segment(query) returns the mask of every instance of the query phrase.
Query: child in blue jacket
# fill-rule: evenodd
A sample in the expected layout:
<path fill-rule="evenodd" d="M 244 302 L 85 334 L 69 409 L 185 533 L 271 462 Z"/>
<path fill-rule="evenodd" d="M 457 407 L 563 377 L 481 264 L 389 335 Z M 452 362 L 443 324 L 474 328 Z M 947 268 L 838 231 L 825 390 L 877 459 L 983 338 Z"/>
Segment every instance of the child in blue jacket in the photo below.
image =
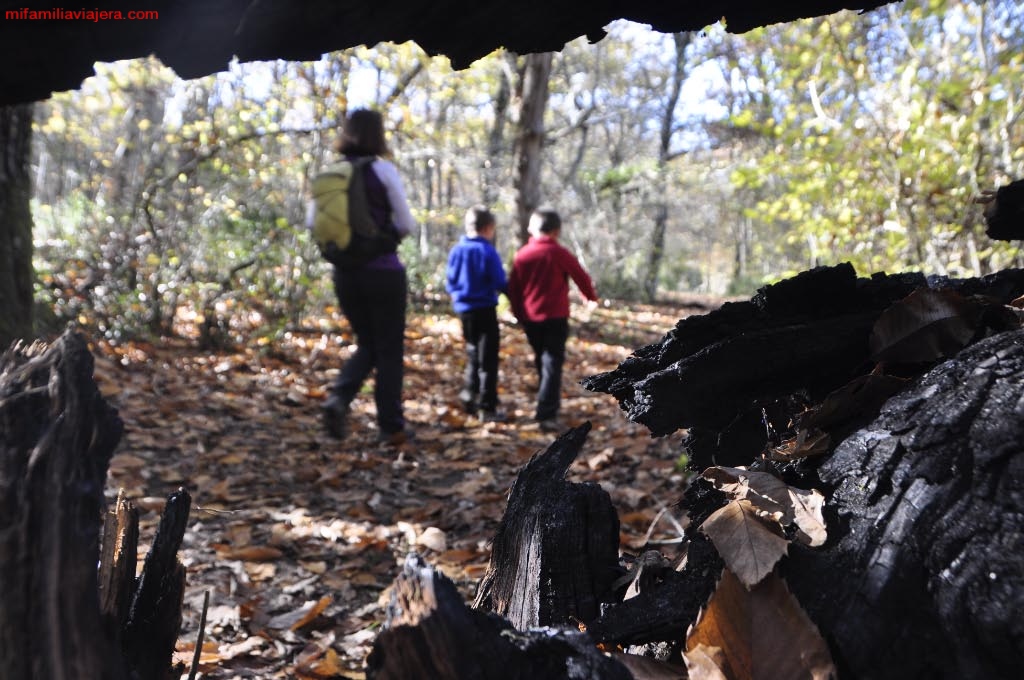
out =
<path fill-rule="evenodd" d="M 499 330 L 496 309 L 499 293 L 507 293 L 507 279 L 501 259 L 493 245 L 496 223 L 494 215 L 484 207 L 477 205 L 468 210 L 465 219 L 466 233 L 450 252 L 446 270 L 446 289 L 452 295 L 454 309 L 461 319 L 467 355 L 463 389 L 460 393 L 460 399 L 468 413 L 475 413 L 479 407 L 481 421 L 504 421 L 504 415 L 498 411 L 497 386 L 499 347 Z"/>

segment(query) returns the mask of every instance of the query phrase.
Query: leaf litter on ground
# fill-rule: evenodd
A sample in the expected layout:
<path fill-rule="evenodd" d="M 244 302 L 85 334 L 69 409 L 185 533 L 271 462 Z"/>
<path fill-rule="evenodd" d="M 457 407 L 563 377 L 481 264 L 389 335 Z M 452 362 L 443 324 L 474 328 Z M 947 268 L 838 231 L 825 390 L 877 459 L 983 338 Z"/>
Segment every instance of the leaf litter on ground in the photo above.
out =
<path fill-rule="evenodd" d="M 459 586 L 468 601 L 486 568 L 490 541 L 505 507 L 507 491 L 523 464 L 555 438 L 531 422 L 536 387 L 532 354 L 520 328 L 503 318 L 499 395 L 510 422 L 485 424 L 462 412 L 458 398 L 463 364 L 463 344 L 457 318 L 419 313 L 407 319 L 405 408 L 417 439 L 396 449 L 377 444 L 371 387 L 353 403 L 350 437 L 339 443 L 322 432 L 318 407 L 353 344 L 345 321 L 337 316 L 333 331 L 289 332 L 275 345 L 257 343 L 228 352 L 200 352 L 188 338 L 95 345 L 96 380 L 127 426 L 110 466 L 109 495 L 123 487 L 142 512 L 141 552 L 149 543 L 166 496 L 182 485 L 193 493 L 194 505 L 180 556 L 187 569 L 184 624 L 177 651 L 187 666 L 194 651 L 203 593 L 211 592 L 210 613 L 200 663 L 202 678 L 358 677 L 383 617 L 389 587 L 408 551 L 420 551 Z M 658 539 L 677 540 L 676 522 L 656 521 L 659 510 L 677 501 L 685 486 L 685 474 L 676 468 L 681 446 L 677 437 L 652 439 L 645 427 L 628 422 L 611 396 L 585 392 L 577 383 L 584 377 L 612 369 L 639 346 L 656 341 L 686 313 L 706 310 L 680 306 L 576 309 L 563 380 L 563 417 L 567 426 L 593 422 L 586 450 L 569 473 L 605 486 L 621 514 L 624 550 Z"/>

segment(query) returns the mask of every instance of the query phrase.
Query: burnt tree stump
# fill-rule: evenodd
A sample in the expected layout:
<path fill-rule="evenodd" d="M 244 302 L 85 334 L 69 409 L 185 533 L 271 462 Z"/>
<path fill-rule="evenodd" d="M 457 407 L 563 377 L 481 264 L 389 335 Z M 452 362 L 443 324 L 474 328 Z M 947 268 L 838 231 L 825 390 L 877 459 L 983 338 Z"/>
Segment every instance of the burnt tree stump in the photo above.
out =
<path fill-rule="evenodd" d="M 94 361 L 82 336 L 68 332 L 53 344 L 10 349 L 0 357 L 0 677 L 34 680 L 61 678 L 93 678 L 105 680 L 165 680 L 171 676 L 171 656 L 180 623 L 181 596 L 184 588 L 184 572 L 177 558 L 191 501 L 185 490 L 171 496 L 141 578 L 136 581 L 137 514 L 122 498 L 107 519 L 101 547 L 105 481 L 109 462 L 123 430 L 121 420 L 100 394 L 92 376 Z"/>
<path fill-rule="evenodd" d="M 624 666 L 600 652 L 587 634 L 578 631 L 545 629 L 518 631 L 496 614 L 468 608 L 451 581 L 425 564 L 417 555 L 410 555 L 394 585 L 384 628 L 376 640 L 367 661 L 368 680 L 599 680 L 632 680 L 633 676 Z"/>
<path fill-rule="evenodd" d="M 521 630 L 536 626 L 587 624 L 598 616 L 601 603 L 610 601 L 613 582 L 621 574 L 618 564 L 619 520 L 608 494 L 595 483 L 569 483 L 564 477 L 581 449 L 591 426 L 587 423 L 563 434 L 544 452 L 534 456 L 519 474 L 510 491 L 507 507 L 494 538 L 490 563 L 478 589 L 474 607 L 497 613 Z"/>

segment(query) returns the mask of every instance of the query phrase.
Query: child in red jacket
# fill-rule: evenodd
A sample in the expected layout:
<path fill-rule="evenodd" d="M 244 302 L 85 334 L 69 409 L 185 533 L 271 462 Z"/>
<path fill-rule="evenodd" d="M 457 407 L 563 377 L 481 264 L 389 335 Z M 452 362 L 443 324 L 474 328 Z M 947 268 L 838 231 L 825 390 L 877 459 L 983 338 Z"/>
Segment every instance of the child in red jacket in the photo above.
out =
<path fill-rule="evenodd" d="M 561 377 L 569 328 L 569 278 L 574 281 L 586 299 L 597 302 L 598 297 L 590 277 L 573 255 L 558 243 L 561 227 L 561 218 L 555 210 L 546 207 L 537 209 L 531 216 L 529 225 L 530 241 L 516 253 L 508 282 L 508 295 L 514 314 L 522 324 L 535 356 L 535 364 L 540 379 L 535 417 L 544 431 L 556 431 L 562 429 L 557 418 L 560 405 Z"/>

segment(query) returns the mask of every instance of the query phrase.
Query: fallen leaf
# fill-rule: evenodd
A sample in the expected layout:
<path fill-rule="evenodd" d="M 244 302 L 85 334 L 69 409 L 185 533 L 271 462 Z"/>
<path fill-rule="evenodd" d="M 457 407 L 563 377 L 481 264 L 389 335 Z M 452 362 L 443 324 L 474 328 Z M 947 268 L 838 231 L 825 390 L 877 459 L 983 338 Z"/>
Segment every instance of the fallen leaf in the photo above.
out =
<path fill-rule="evenodd" d="M 728 568 L 750 589 L 768 575 L 788 549 L 788 542 L 784 537 L 777 522 L 767 521 L 760 517 L 749 500 L 740 500 L 731 502 L 708 517 L 700 527 L 709 537 Z"/>
<path fill-rule="evenodd" d="M 315 679 L 330 679 L 342 677 L 350 677 L 343 675 L 344 669 L 340 661 L 338 654 L 332 649 L 328 648 L 323 655 L 304 664 L 296 666 L 295 671 L 301 677 L 305 677 Z"/>
<path fill-rule="evenodd" d="M 259 636 L 253 636 L 244 639 L 237 643 L 220 647 L 220 655 L 222 660 L 229 660 L 243 656 L 247 656 L 264 647 L 268 644 L 267 640 Z"/>
<path fill-rule="evenodd" d="M 255 562 L 278 560 L 283 556 L 283 552 L 276 548 L 269 546 L 251 546 L 233 547 L 222 545 L 213 545 L 219 557 L 226 560 L 235 560 Z"/>
<path fill-rule="evenodd" d="M 751 471 L 744 468 L 712 467 L 703 472 L 702 476 L 712 482 L 717 488 L 730 495 L 735 500 L 748 500 L 763 518 L 776 520 L 783 526 L 796 524 L 798 539 L 804 544 L 815 547 L 822 545 L 828 537 L 823 513 L 824 497 L 818 490 L 803 490 L 790 486 L 772 473 L 760 471 Z"/>
<path fill-rule="evenodd" d="M 790 508 L 792 512 L 792 521 L 797 527 L 797 540 L 811 547 L 817 547 L 824 544 L 827 539 L 827 532 L 823 514 L 824 496 L 817 490 L 811 490 L 807 491 L 789 487 Z"/>
<path fill-rule="evenodd" d="M 305 602 L 303 606 L 296 610 L 272 617 L 267 623 L 268 628 L 280 630 L 297 630 L 307 625 L 316 619 L 332 602 L 332 598 L 327 595 L 318 600 Z"/>
<path fill-rule="evenodd" d="M 826 644 L 817 629 L 792 595 L 781 578 L 772 574 L 752 589 L 745 588 L 736 576 L 726 569 L 714 593 L 687 636 L 686 651 L 687 666 L 704 669 L 710 674 L 690 676 L 695 680 L 699 678 L 718 678 L 707 665 L 708 649 L 719 648 L 723 656 L 715 664 L 729 680 L 808 678 L 812 680 L 829 680 L 837 675 Z"/>
<path fill-rule="evenodd" d="M 208 670 L 225 660 L 216 642 L 212 641 L 206 641 L 203 644 L 199 659 L 199 668 Z M 182 663 L 190 667 L 194 659 L 195 643 L 190 641 L 178 641 L 175 646 L 172 662 L 177 663 Z"/>
<path fill-rule="evenodd" d="M 453 549 L 445 551 L 436 557 L 437 562 L 445 562 L 459 564 L 463 564 L 484 557 L 481 553 L 475 550 L 462 548 L 464 549 Z"/>
<path fill-rule="evenodd" d="M 855 378 L 846 384 L 830 393 L 815 407 L 798 416 L 799 427 L 803 430 L 828 430 L 855 419 L 862 420 L 869 419 L 877 414 L 886 400 L 908 384 L 909 380 L 904 378 L 872 372 Z"/>
<path fill-rule="evenodd" d="M 265 582 L 274 579 L 277 573 L 276 565 L 268 562 L 245 562 L 245 570 L 252 582 Z"/>
<path fill-rule="evenodd" d="M 921 363 L 952 356 L 966 345 L 976 333 L 982 309 L 979 304 L 955 292 L 922 288 L 893 304 L 880 315 L 873 328 L 869 341 L 869 345 L 873 360 L 898 363 Z"/>
<path fill-rule="evenodd" d="M 701 475 L 712 482 L 716 487 L 729 495 L 735 500 L 748 499 L 759 513 L 787 524 L 782 518 L 785 517 L 789 486 L 772 473 L 760 471 L 751 471 L 744 468 L 736 468 L 716 466 L 706 469 Z"/>
<path fill-rule="evenodd" d="M 444 552 L 447 548 L 447 541 L 445 533 L 441 530 L 435 527 L 427 527 L 416 539 L 416 545 L 425 547 L 435 552 Z"/>
<path fill-rule="evenodd" d="M 709 647 L 704 644 L 697 644 L 694 649 L 686 653 L 684 657 L 689 680 L 732 680 L 723 673 L 724 656 L 721 649 L 717 647 Z"/>
<path fill-rule="evenodd" d="M 815 430 L 799 429 L 796 437 L 791 438 L 778 447 L 770 447 L 768 456 L 773 460 L 785 462 L 826 454 L 831 449 L 831 437 L 828 433 Z"/>

